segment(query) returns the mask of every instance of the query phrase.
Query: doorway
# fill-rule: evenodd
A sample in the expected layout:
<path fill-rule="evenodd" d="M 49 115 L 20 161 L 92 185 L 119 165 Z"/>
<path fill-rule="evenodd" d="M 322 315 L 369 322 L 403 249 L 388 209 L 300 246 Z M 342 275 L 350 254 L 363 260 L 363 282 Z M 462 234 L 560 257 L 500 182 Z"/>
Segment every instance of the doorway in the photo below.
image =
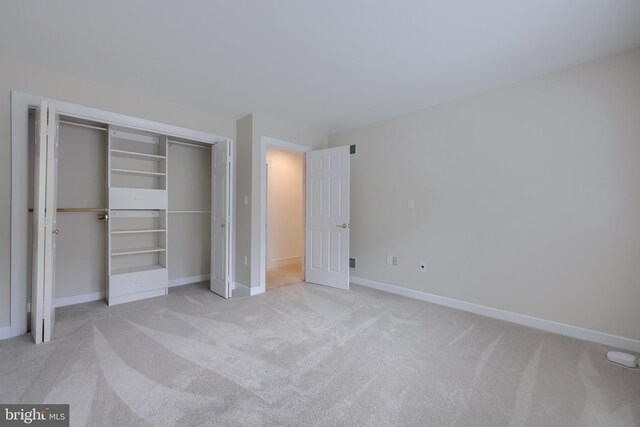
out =
<path fill-rule="evenodd" d="M 302 245 L 302 271 L 300 275 L 302 281 L 347 290 L 349 289 L 350 181 L 350 155 L 354 152 L 353 147 L 345 146 L 313 150 L 309 147 L 261 135 L 259 189 L 259 231 L 254 237 L 259 249 L 257 260 L 259 286 L 253 294 L 266 292 L 267 251 L 267 150 L 269 146 L 301 154 L 303 158 L 302 182 L 303 186 Z"/>
<path fill-rule="evenodd" d="M 304 213 L 304 154 L 302 153 L 268 145 L 266 149 L 266 242 L 266 289 L 270 290 L 300 282 L 303 278 L 302 269 Z"/>

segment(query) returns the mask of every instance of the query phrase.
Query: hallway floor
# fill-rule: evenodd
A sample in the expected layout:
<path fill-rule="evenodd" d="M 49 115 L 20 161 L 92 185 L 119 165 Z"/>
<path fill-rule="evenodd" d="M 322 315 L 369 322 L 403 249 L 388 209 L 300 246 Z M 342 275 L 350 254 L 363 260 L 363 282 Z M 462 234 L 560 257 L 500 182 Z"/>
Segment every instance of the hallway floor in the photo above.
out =
<path fill-rule="evenodd" d="M 270 269 L 266 273 L 266 289 L 270 290 L 297 283 L 302 281 L 302 264 L 299 262 L 291 265 Z"/>

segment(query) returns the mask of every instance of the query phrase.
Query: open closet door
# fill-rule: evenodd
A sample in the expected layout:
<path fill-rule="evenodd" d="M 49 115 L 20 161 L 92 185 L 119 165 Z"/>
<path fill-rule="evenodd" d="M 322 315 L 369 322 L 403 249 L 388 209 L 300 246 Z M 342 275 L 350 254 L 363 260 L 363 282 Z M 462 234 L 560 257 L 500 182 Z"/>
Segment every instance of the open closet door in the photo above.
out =
<path fill-rule="evenodd" d="M 34 203 L 33 216 L 34 223 L 31 311 L 31 330 L 35 343 L 45 342 L 50 340 L 55 321 L 55 247 L 58 231 L 56 224 L 57 148 L 57 120 L 55 108 L 43 101 L 36 113 L 36 126 L 34 178 Z"/>
<path fill-rule="evenodd" d="M 215 293 L 228 299 L 231 295 L 230 282 L 230 267 L 231 241 L 230 237 L 231 181 L 231 146 L 230 141 L 226 140 L 214 144 L 212 148 L 212 171 L 211 224 L 211 247 L 210 290 Z"/>
<path fill-rule="evenodd" d="M 350 146 L 306 152 L 305 187 L 305 205 L 305 281 L 347 290 L 349 286 L 350 183 Z"/>

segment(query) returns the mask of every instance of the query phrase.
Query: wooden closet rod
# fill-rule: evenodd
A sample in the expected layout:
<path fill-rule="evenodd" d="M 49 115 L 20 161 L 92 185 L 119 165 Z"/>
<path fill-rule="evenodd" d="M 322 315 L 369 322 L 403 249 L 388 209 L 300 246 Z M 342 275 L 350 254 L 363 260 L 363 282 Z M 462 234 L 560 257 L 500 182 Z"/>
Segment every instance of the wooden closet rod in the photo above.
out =
<path fill-rule="evenodd" d="M 57 208 L 57 212 L 89 212 L 102 213 L 107 211 L 107 209 L 103 208 Z M 29 208 L 27 212 L 33 212 L 33 208 Z"/>
<path fill-rule="evenodd" d="M 59 120 L 60 124 L 61 123 L 82 127 L 98 130 L 103 131 L 107 131 L 107 128 L 79 123 L 75 122 L 67 121 L 63 120 Z"/>

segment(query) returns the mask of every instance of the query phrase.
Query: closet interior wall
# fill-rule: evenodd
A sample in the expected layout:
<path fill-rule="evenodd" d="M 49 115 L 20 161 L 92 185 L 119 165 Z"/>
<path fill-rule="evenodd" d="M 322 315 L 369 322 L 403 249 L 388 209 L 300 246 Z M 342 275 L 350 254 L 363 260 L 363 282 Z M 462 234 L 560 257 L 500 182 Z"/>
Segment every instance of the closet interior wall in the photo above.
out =
<path fill-rule="evenodd" d="M 65 305 L 74 301 L 103 299 L 106 291 L 106 222 L 99 219 L 97 212 L 59 212 L 57 218 L 57 227 L 60 231 L 56 245 L 55 293 L 56 305 Z M 72 125 L 61 122 L 58 129 L 58 163 L 57 192 L 58 208 L 106 208 L 106 157 L 107 131 Z M 35 115 L 29 114 L 29 209 L 33 208 L 34 175 Z M 30 301 L 31 286 L 32 244 L 32 225 L 28 229 L 28 248 L 27 293 Z M 29 224 L 33 224 L 33 213 L 29 212 Z"/>
<path fill-rule="evenodd" d="M 170 160 L 170 176 L 168 181 L 169 211 L 169 245 L 171 249 L 171 255 L 169 259 L 169 281 L 170 287 L 180 285 L 208 280 L 210 275 L 211 231 L 211 199 L 212 195 L 211 178 L 211 146 L 196 146 L 179 144 L 170 142 L 168 152 Z"/>

